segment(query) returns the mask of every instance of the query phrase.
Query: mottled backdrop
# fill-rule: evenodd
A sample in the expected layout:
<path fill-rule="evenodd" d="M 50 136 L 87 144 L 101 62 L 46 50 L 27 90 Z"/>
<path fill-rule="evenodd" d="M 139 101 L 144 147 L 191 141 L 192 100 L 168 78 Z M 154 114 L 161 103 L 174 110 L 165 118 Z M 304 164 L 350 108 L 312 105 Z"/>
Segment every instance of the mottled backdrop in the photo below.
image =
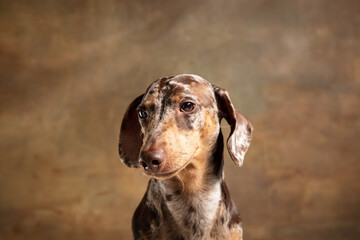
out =
<path fill-rule="evenodd" d="M 184 73 L 195 73 L 224 88 L 228 89 L 236 107 L 252 122 L 255 129 L 253 143 L 242 168 L 236 168 L 226 155 L 226 176 L 232 195 L 242 214 L 246 239 L 360 239 L 360 233 L 360 13 L 360 1 L 314 0 L 215 0 L 183 1 L 151 0 L 119 1 L 115 0 L 29 1 L 0 0 L 0 239 L 58 239 L 103 240 L 131 238 L 130 223 L 132 214 L 143 194 L 148 180 L 140 172 L 122 165 L 117 154 L 118 132 L 123 113 L 129 102 L 144 91 L 153 80 L 163 76 Z"/>

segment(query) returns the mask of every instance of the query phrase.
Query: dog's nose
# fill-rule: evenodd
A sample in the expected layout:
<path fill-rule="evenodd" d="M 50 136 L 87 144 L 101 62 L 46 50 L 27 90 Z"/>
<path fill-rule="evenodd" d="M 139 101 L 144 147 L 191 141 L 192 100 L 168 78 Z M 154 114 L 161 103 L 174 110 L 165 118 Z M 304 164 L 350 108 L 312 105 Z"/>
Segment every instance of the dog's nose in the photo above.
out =
<path fill-rule="evenodd" d="M 163 164 L 165 160 L 165 155 L 163 151 L 164 150 L 159 149 L 155 150 L 141 151 L 140 165 L 147 171 L 158 172 Z"/>

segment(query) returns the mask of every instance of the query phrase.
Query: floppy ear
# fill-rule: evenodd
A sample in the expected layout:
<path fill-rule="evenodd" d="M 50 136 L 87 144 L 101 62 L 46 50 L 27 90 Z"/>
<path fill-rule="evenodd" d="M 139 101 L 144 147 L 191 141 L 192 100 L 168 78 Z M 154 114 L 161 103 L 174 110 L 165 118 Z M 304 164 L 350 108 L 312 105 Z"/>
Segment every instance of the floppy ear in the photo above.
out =
<path fill-rule="evenodd" d="M 232 159 L 237 166 L 242 166 L 244 159 L 245 154 L 247 151 L 251 140 L 253 128 L 250 122 L 243 116 L 237 111 L 235 109 L 230 99 L 229 95 L 227 91 L 218 87 L 214 86 L 214 90 L 217 101 L 219 112 L 220 110 L 220 118 L 225 118 L 228 123 L 231 127 L 230 135 L 227 140 L 227 148 Z"/>
<path fill-rule="evenodd" d="M 142 102 L 143 94 L 134 100 L 129 106 L 126 111 L 123 118 L 120 131 L 119 142 L 119 153 L 121 161 L 129 167 L 133 167 L 138 168 L 139 166 L 138 155 L 143 142 L 143 137 L 141 131 L 141 127 L 138 118 L 137 106 Z"/>

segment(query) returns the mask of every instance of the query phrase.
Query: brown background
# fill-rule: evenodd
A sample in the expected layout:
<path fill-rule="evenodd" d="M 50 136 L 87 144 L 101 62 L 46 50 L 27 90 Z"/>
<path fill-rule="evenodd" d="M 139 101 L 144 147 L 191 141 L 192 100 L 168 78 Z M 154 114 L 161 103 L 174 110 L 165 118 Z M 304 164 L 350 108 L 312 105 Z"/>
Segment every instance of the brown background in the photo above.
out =
<path fill-rule="evenodd" d="M 224 88 L 228 89 L 235 105 L 256 127 L 253 142 L 243 168 L 236 168 L 226 155 L 226 176 L 232 195 L 242 214 L 246 239 L 360 239 L 360 144 L 360 1 L 317 0 L 227 1 L 210 0 L 173 2 L 167 0 L 137 1 L 24 1 L 2 0 L 0 4 L 0 216 L 0 239 L 131 239 L 130 223 L 133 212 L 144 192 L 148 180 L 139 171 L 127 168 L 120 163 L 117 153 L 118 132 L 123 113 L 131 100 L 142 93 L 153 80 L 163 76 L 184 73 L 195 73 Z"/>

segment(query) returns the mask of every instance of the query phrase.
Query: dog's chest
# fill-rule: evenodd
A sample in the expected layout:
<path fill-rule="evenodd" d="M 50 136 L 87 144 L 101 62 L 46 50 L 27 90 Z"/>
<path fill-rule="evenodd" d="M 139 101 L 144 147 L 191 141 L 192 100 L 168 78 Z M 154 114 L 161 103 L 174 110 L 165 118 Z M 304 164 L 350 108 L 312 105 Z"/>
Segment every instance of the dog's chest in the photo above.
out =
<path fill-rule="evenodd" d="M 210 231 L 214 223 L 221 199 L 221 192 L 220 185 L 216 184 L 210 189 L 206 191 L 202 192 L 201 191 L 194 194 L 189 194 L 181 195 L 177 198 L 175 198 L 170 201 L 166 201 L 166 205 L 170 214 L 171 214 L 180 232 L 188 239 L 202 239 L 206 238 Z"/>

